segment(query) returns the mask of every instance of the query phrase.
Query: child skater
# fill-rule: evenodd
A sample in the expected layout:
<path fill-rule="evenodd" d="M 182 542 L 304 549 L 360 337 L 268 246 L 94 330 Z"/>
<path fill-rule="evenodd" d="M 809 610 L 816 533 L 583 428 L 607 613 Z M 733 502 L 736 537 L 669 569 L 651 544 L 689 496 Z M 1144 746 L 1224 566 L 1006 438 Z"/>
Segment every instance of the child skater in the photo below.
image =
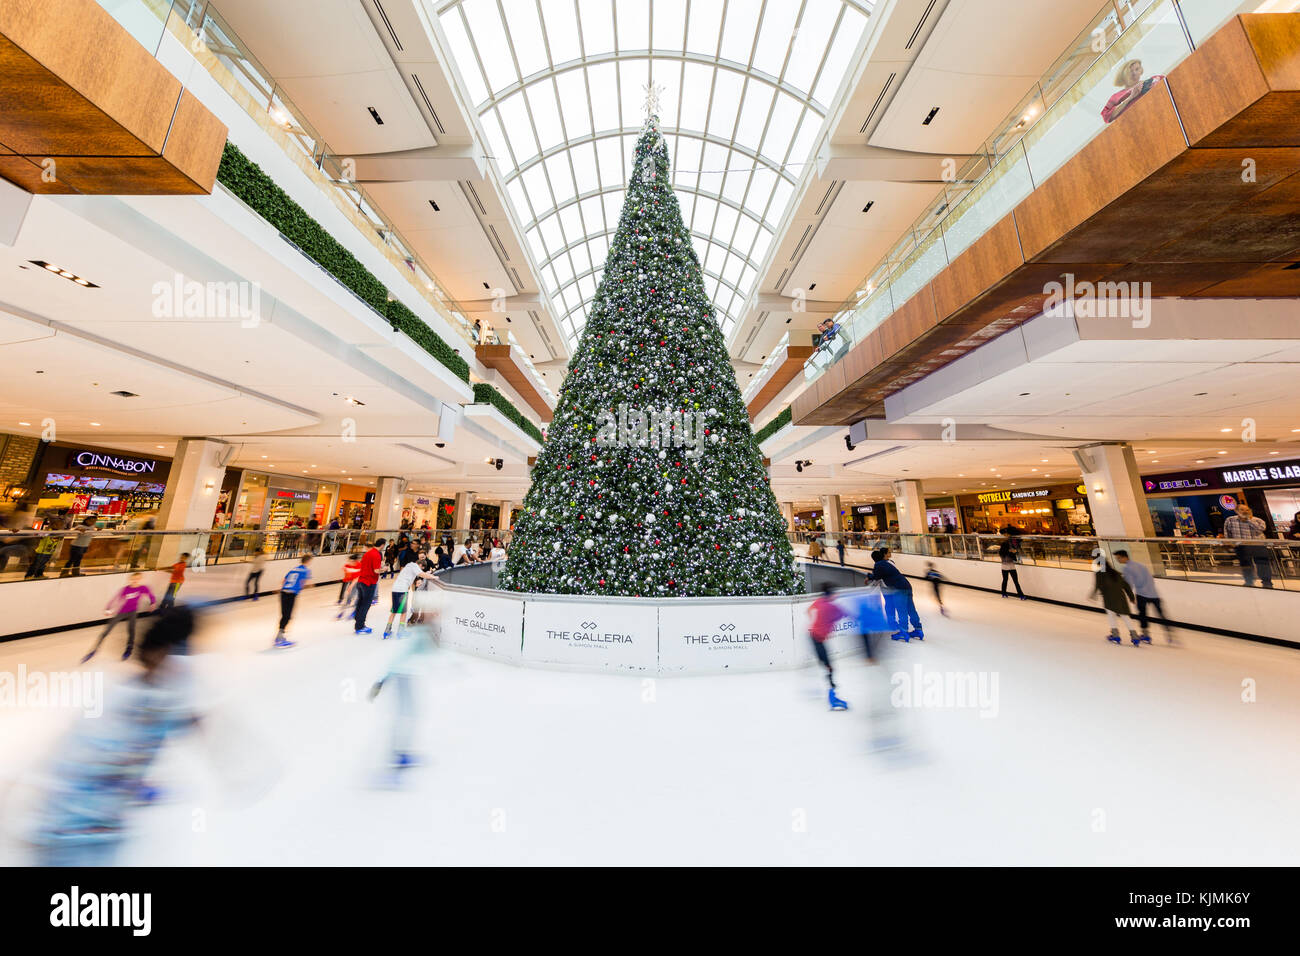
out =
<path fill-rule="evenodd" d="M 131 658 L 135 641 L 137 613 L 140 613 L 142 602 L 146 612 L 157 602 L 151 590 L 143 583 L 143 574 L 135 571 L 129 575 L 127 582 L 110 600 L 105 610 L 114 614 L 99 636 L 95 644 L 82 660 L 83 665 L 93 658 L 108 635 L 120 621 L 126 621 L 128 633 L 127 641 L 122 660 Z"/>
<path fill-rule="evenodd" d="M 825 643 L 832 633 L 837 622 L 847 616 L 834 600 L 834 588 L 828 581 L 821 585 L 822 595 L 816 599 L 809 609 L 810 620 L 809 631 L 818 660 L 826 668 L 829 685 L 828 700 L 832 710 L 848 710 L 848 704 L 837 696 L 833 669 Z"/>
<path fill-rule="evenodd" d="M 286 648 L 294 646 L 296 642 L 290 641 L 285 637 L 285 632 L 292 616 L 297 597 L 311 577 L 309 566 L 312 559 L 312 554 L 303 554 L 298 565 L 291 569 L 285 576 L 280 593 L 281 612 L 277 634 L 272 646 L 276 648 Z"/>
<path fill-rule="evenodd" d="M 946 580 L 943 575 L 939 572 L 933 562 L 927 562 L 926 570 L 924 577 L 931 583 L 936 601 L 938 603 L 941 614 L 946 617 L 949 616 L 946 607 L 943 602 L 941 594 L 941 584 Z"/>
<path fill-rule="evenodd" d="M 408 606 L 408 595 L 417 579 L 434 579 L 436 575 L 423 569 L 419 561 L 411 560 L 399 572 L 392 586 L 390 615 L 382 637 L 388 638 L 392 635 L 395 618 L 399 626 L 404 625 Z"/>
<path fill-rule="evenodd" d="M 341 619 L 347 611 L 355 598 L 355 583 L 360 573 L 361 567 L 361 554 L 353 552 L 343 566 L 343 575 L 337 604 L 340 608 L 335 620 Z"/>

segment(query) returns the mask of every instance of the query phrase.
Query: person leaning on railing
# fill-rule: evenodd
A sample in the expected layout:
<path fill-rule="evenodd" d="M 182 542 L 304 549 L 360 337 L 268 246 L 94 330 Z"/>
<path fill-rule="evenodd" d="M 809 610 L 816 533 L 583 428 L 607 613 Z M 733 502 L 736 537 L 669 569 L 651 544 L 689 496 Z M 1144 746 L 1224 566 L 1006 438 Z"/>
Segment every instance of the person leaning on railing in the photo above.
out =
<path fill-rule="evenodd" d="M 1115 75 L 1114 84 L 1123 88 L 1111 97 L 1100 112 L 1105 123 L 1110 124 L 1158 82 L 1165 80 L 1165 76 L 1159 74 L 1143 79 L 1143 65 L 1139 59 L 1131 59 L 1122 64 Z"/>
<path fill-rule="evenodd" d="M 1253 588 L 1257 572 L 1264 588 L 1273 588 L 1273 581 L 1270 555 L 1267 546 L 1257 545 L 1237 544 L 1235 550 L 1245 585 Z M 1236 513 L 1225 520 L 1223 531 L 1226 538 L 1251 540 L 1267 538 L 1265 521 L 1253 515 L 1252 509 L 1243 502 L 1237 508 Z"/>

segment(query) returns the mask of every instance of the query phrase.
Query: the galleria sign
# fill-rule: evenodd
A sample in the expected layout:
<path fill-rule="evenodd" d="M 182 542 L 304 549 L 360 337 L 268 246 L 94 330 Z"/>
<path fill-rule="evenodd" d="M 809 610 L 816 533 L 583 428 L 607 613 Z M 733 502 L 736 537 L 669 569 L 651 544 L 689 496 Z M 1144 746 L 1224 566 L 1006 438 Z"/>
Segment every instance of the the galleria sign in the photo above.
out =
<path fill-rule="evenodd" d="M 125 458 L 88 451 L 82 451 L 75 456 L 74 460 L 77 465 L 85 469 L 115 471 L 134 474 L 149 474 L 154 472 L 157 462 L 152 460 Z"/>

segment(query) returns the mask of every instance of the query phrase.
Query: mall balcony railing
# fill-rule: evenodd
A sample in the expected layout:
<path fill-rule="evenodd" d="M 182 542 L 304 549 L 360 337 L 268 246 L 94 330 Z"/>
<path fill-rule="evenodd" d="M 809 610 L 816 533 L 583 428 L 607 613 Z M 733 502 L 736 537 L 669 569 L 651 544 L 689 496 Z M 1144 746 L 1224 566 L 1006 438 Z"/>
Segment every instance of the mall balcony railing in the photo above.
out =
<path fill-rule="evenodd" d="M 1086 27 L 986 141 L 963 165 L 946 172 L 940 193 L 859 283 L 859 292 L 834 319 L 835 334 L 823 338 L 803 368 L 806 382 L 820 377 L 1007 214 L 1107 126 L 1101 112 L 1117 89 L 1113 77 L 1122 63 L 1140 59 L 1146 77 L 1166 74 L 1247 3 L 1235 0 L 1108 0 Z"/>
<path fill-rule="evenodd" d="M 96 0 L 147 50 L 157 58 L 163 39 L 169 29 L 180 39 L 188 38 L 193 52 L 211 54 L 211 60 L 199 56 L 200 63 L 210 70 L 221 70 L 249 98 L 247 103 L 236 97 L 249 113 L 285 134 L 286 150 L 296 150 L 328 180 L 328 185 L 374 236 L 416 292 L 430 304 L 467 343 L 473 344 L 470 321 L 463 308 L 449 293 L 388 218 L 377 209 L 364 188 L 351 177 L 349 159 L 332 151 L 302 113 L 226 22 L 212 0 Z"/>
<path fill-rule="evenodd" d="M 1128 550 L 1131 559 L 1147 566 L 1156 578 L 1225 585 L 1246 585 L 1245 569 L 1256 582 L 1270 580 L 1273 588 L 1300 592 L 1300 540 L 1268 539 L 1109 537 L 1017 535 L 1018 565 L 1086 571 L 1093 570 L 1093 552 L 1099 548 L 1113 563 L 1115 550 Z M 820 542 L 823 552 L 820 560 L 839 564 L 839 541 L 844 541 L 846 563 L 870 568 L 869 552 L 884 546 L 900 554 L 1001 563 L 1002 534 L 905 534 L 897 533 L 794 531 L 787 534 L 797 553 L 805 557 L 814 540 Z"/>
<path fill-rule="evenodd" d="M 27 580 L 30 570 L 39 566 L 40 542 L 52 538 L 54 545 L 42 568 L 41 578 L 168 570 L 181 554 L 190 554 L 189 566 L 196 568 L 250 562 L 260 553 L 268 560 L 291 559 L 301 555 L 345 555 L 367 548 L 381 537 L 392 542 L 405 533 L 417 547 L 424 543 L 426 532 L 419 529 L 325 529 L 292 529 L 265 531 L 253 529 L 227 529 L 204 531 L 149 531 L 114 529 L 94 531 L 77 567 L 68 567 L 73 555 L 72 542 L 83 533 L 76 530 L 23 530 L 0 534 L 0 582 Z M 429 554 L 448 537 L 454 545 L 465 544 L 471 536 L 480 544 L 497 537 L 508 547 L 512 532 L 499 529 L 430 529 L 427 533 Z M 480 555 L 486 561 L 491 544 Z"/>

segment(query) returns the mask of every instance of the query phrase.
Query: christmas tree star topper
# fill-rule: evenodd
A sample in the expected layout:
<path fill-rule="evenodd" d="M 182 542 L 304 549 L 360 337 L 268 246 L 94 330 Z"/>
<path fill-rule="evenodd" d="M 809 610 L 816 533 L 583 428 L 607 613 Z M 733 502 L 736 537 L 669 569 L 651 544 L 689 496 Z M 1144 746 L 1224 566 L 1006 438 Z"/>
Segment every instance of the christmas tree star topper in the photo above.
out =
<path fill-rule="evenodd" d="M 646 95 L 644 106 L 646 113 L 647 121 L 653 117 L 657 116 L 659 112 L 661 103 L 661 97 L 664 90 L 663 85 L 653 82 L 642 85 Z"/>

